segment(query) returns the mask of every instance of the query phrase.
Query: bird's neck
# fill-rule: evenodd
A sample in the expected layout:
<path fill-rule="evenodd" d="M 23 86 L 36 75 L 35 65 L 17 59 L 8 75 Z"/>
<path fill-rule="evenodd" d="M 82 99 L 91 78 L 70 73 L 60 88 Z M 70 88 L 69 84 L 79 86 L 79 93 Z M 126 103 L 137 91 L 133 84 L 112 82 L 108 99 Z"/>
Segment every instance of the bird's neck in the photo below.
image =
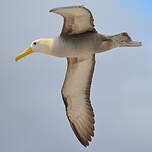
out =
<path fill-rule="evenodd" d="M 42 53 L 50 55 L 54 55 L 55 51 L 56 38 L 48 38 L 44 39 L 44 40 L 46 44 L 46 47 L 43 51 Z"/>
<path fill-rule="evenodd" d="M 46 39 L 47 46 L 46 44 L 47 47 L 46 50 L 45 49 L 43 53 L 54 56 L 59 57 L 66 57 L 67 55 L 67 48 L 66 50 L 67 47 L 63 41 L 58 37 L 54 37 L 56 38 L 52 38 Z"/>

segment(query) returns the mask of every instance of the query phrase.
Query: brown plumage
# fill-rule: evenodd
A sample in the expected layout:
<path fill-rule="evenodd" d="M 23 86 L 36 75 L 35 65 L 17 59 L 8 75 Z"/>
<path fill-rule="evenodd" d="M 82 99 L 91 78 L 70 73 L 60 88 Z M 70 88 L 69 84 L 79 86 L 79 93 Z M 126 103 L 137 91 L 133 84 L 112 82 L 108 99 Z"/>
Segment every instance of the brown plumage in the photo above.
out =
<path fill-rule="evenodd" d="M 64 83 L 62 89 L 62 94 L 63 100 L 65 104 L 67 117 L 74 132 L 79 141 L 85 146 L 88 146 L 91 139 L 94 135 L 94 114 L 93 109 L 91 105 L 90 98 L 90 89 L 94 70 L 95 62 L 95 54 L 103 52 L 118 47 L 130 47 L 141 46 L 141 42 L 132 41 L 129 35 L 125 32 L 115 35 L 110 36 L 101 34 L 96 31 L 94 27 L 93 17 L 90 11 L 86 8 L 82 6 L 73 6 L 69 7 L 65 7 L 57 8 L 50 10 L 50 12 L 56 13 L 64 17 L 64 23 L 62 31 L 59 37 L 52 38 L 48 38 L 35 40 L 26 50 L 16 57 L 16 61 L 31 53 L 36 52 L 42 53 L 59 57 L 66 57 L 68 62 L 67 72 Z"/>
<path fill-rule="evenodd" d="M 90 102 L 90 89 L 94 70 L 95 60 L 95 55 L 92 55 L 85 57 L 67 58 L 68 68 L 67 66 L 67 71 L 63 87 L 62 88 L 62 94 L 63 100 L 65 104 L 66 109 L 66 113 L 71 126 L 76 136 L 81 143 L 82 145 L 87 146 L 89 145 L 89 141 L 91 141 L 91 137 L 94 136 L 94 122 L 95 124 L 93 109 Z M 96 32 L 93 21 L 94 21 L 91 12 L 86 8 L 82 6 L 71 6 L 73 7 L 68 7 L 56 8 L 49 11 L 55 13 L 56 13 L 64 17 L 64 23 L 63 28 L 61 34 L 65 40 L 70 38 L 67 37 L 70 36 L 78 34 L 78 35 L 89 32 Z M 71 91 L 76 87 L 78 87 L 75 92 Z M 83 68 L 84 69 L 86 69 L 86 73 L 85 70 L 83 72 Z M 84 82 L 85 80 L 85 86 L 84 84 L 83 86 Z"/>
<path fill-rule="evenodd" d="M 90 11 L 86 8 L 82 6 L 71 6 L 67 7 L 56 8 L 49 11 L 60 15 L 64 17 L 64 22 L 62 30 L 60 37 L 60 43 L 66 44 L 68 55 L 67 53 L 68 59 L 67 57 L 68 64 L 67 71 L 63 87 L 62 88 L 62 94 L 63 100 L 65 104 L 66 109 L 66 113 L 71 126 L 76 136 L 83 146 L 88 146 L 91 139 L 94 135 L 94 113 L 91 105 L 90 98 L 90 90 L 95 63 L 95 53 L 103 52 L 111 49 L 115 47 L 119 47 L 127 45 L 131 45 L 132 40 L 126 32 L 121 33 L 116 35 L 108 36 L 98 33 L 94 27 L 94 20 L 92 15 Z"/>
<path fill-rule="evenodd" d="M 95 123 L 94 119 L 94 115 L 90 100 L 90 90 L 95 63 L 95 55 L 92 55 L 86 59 L 82 58 L 67 58 L 68 64 L 66 76 L 62 90 L 62 94 L 66 109 L 66 113 L 71 126 L 75 134 L 79 140 L 84 146 L 88 146 L 89 145 L 89 141 L 91 141 L 91 136 L 94 136 L 94 123 Z M 79 87 L 75 89 L 74 87 Z"/>
<path fill-rule="evenodd" d="M 82 6 L 70 6 L 72 7 L 67 7 L 55 8 L 49 11 L 58 14 L 64 17 L 64 23 L 63 28 L 61 34 L 62 35 L 69 35 L 78 34 L 90 31 L 95 31 L 93 20 L 93 17 L 90 11 L 86 8 Z"/>

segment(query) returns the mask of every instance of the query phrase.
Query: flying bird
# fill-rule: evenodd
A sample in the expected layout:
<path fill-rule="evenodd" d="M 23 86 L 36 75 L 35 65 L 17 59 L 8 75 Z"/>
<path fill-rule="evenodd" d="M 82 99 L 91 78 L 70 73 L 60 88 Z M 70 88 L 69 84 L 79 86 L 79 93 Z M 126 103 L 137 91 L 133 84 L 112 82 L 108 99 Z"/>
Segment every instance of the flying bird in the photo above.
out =
<path fill-rule="evenodd" d="M 63 57 L 67 58 L 67 70 L 66 75 L 63 86 L 61 91 L 66 110 L 66 114 L 72 128 L 76 136 L 82 145 L 87 147 L 91 141 L 94 134 L 94 124 L 95 122 L 93 109 L 91 105 L 90 96 L 90 89 L 94 70 L 95 64 L 95 54 L 103 52 L 118 47 L 133 47 L 142 46 L 141 42 L 137 41 L 132 41 L 131 37 L 125 31 L 119 34 L 113 35 L 107 35 L 99 34 L 96 30 L 94 26 L 94 21 L 93 17 L 91 13 L 88 9 L 83 6 L 72 6 L 68 7 L 64 7 L 56 8 L 49 11 L 60 15 L 64 17 L 64 22 L 61 34 L 57 37 L 53 38 L 44 38 L 33 41 L 31 45 L 22 53 L 15 57 L 17 61 L 27 55 L 36 52 L 42 53 L 59 57 Z"/>

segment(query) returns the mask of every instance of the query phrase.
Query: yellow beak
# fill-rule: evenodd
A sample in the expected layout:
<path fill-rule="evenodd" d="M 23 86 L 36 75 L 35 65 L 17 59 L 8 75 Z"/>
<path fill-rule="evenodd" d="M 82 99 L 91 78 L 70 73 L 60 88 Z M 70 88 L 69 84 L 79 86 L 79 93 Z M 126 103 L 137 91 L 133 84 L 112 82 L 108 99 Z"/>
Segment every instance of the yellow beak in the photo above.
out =
<path fill-rule="evenodd" d="M 20 54 L 17 56 L 16 56 L 15 60 L 17 61 L 22 58 L 32 53 L 33 52 L 31 47 L 29 47 L 29 48 L 25 50 Z"/>

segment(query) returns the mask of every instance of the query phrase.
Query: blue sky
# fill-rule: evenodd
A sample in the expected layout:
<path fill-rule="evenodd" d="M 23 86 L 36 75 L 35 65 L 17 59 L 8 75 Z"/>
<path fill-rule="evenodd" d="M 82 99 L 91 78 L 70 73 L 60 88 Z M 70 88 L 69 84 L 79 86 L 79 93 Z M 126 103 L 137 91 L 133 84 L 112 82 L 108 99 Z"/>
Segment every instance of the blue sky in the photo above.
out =
<path fill-rule="evenodd" d="M 152 152 L 151 140 L 152 142 L 152 93 L 152 35 L 152 2 L 147 0 L 143 1 L 139 0 L 129 0 L 125 1 L 121 0 L 88 0 L 84 1 L 80 0 L 65 1 L 57 0 L 19 0 L 6 0 L 0 3 L 0 16 L 1 20 L 0 37 L 1 44 L 0 59 L 0 152 L 31 152 L 70 151 L 77 152 L 92 151 L 96 152 L 100 151 L 107 152 L 144 152 Z M 63 103 L 60 92 L 64 78 L 66 67 L 66 60 L 41 54 L 33 54 L 16 63 L 14 59 L 15 56 L 29 46 L 32 41 L 39 38 L 48 37 L 53 37 L 59 35 L 62 27 L 62 18 L 54 14 L 49 14 L 48 10 L 55 7 L 73 5 L 81 5 L 83 4 L 91 10 L 94 17 L 96 28 L 100 33 L 110 34 L 114 34 L 127 31 L 134 40 L 139 40 L 143 42 L 143 46 L 139 48 L 119 48 L 100 54 L 96 55 L 96 67 L 93 80 L 91 98 L 95 113 L 96 125 L 95 135 L 89 149 L 82 147 L 75 137 L 70 127 L 66 117 Z"/>
<path fill-rule="evenodd" d="M 143 11 L 143 13 L 147 13 L 145 14 L 150 15 L 152 12 L 152 1 L 150 0 L 131 0 L 123 1 L 125 0 L 122 1 L 120 0 L 120 3 L 124 4 L 122 5 L 127 5 L 128 7 L 132 7 L 134 10 L 136 7 L 137 11 Z"/>

